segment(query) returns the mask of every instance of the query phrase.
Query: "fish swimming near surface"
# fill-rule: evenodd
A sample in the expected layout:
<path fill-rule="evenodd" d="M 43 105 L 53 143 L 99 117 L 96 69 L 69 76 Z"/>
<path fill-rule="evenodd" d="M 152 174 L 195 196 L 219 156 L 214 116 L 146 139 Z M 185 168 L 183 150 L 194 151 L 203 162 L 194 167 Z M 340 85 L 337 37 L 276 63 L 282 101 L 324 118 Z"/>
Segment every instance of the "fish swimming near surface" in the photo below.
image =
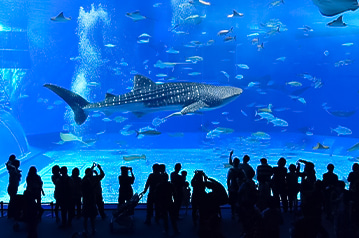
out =
<path fill-rule="evenodd" d="M 127 161 L 140 160 L 146 160 L 146 155 L 142 154 L 143 155 L 132 154 L 134 155 L 129 155 L 123 156 L 123 160 Z"/>
<path fill-rule="evenodd" d="M 359 7 L 357 0 L 313 0 L 313 2 L 319 9 L 322 15 L 327 16 L 334 16 L 349 10 L 354 11 L 358 9 Z"/>
<path fill-rule="evenodd" d="M 322 144 L 318 142 L 316 146 L 313 147 L 313 150 L 325 150 L 329 149 L 329 146 L 322 145 Z"/>
<path fill-rule="evenodd" d="M 342 15 L 340 16 L 335 20 L 331 22 L 330 22 L 326 25 L 333 27 L 343 27 L 347 26 L 347 24 L 343 22 L 343 17 Z"/>
<path fill-rule="evenodd" d="M 60 13 L 55 17 L 53 17 L 49 18 L 53 21 L 60 22 L 66 22 L 71 20 L 71 17 L 64 17 L 64 15 L 62 11 L 61 13 Z"/>
<path fill-rule="evenodd" d="M 97 111 L 101 111 L 107 115 L 117 112 L 124 112 L 129 111 L 133 112 L 136 116 L 140 117 L 147 113 L 159 111 L 178 111 L 169 115 L 166 118 L 179 115 L 183 115 L 196 112 L 200 110 L 212 110 L 223 106 L 229 103 L 238 97 L 244 91 L 240 88 L 228 86 L 219 86 L 197 83 L 166 83 L 158 85 L 148 78 L 141 75 L 134 75 L 134 85 L 132 91 L 121 95 L 115 95 L 107 92 L 105 100 L 95 103 L 91 103 L 79 95 L 64 88 L 51 84 L 45 84 L 44 86 L 52 91 L 62 98 L 72 109 L 74 113 L 76 123 L 80 125 L 85 122 L 90 112 Z"/>

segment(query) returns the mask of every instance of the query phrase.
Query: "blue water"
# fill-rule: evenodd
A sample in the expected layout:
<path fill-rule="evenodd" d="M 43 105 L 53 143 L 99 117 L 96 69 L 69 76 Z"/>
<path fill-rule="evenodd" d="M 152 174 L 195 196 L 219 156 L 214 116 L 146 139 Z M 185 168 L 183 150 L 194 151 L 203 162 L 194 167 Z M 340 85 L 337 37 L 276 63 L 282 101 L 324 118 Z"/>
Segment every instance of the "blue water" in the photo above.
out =
<path fill-rule="evenodd" d="M 12 115 L 14 124 L 1 117 L 2 140 L 12 144 L 1 150 L 3 164 L 11 150 L 22 160 L 23 175 L 20 191 L 24 188 L 27 169 L 32 164 L 38 167 L 47 194 L 43 201 L 52 201 L 53 187 L 50 178 L 52 165 L 57 164 L 80 168 L 81 173 L 95 161 L 103 165 L 106 175 L 103 184 L 106 202 L 117 202 L 119 167 L 125 164 L 133 167 L 136 178 L 134 189 L 140 193 L 154 162 L 165 163 L 169 173 L 176 162 L 182 162 L 190 180 L 195 169 L 203 169 L 209 175 L 225 183 L 227 156 L 234 148 L 236 156 L 251 155 L 251 165 L 257 167 L 260 157 L 267 157 L 271 165 L 275 165 L 280 156 L 285 156 L 290 164 L 301 158 L 315 162 L 318 178 L 325 172 L 327 163 L 333 163 L 340 178 L 346 177 L 359 154 L 357 150 L 347 150 L 359 142 L 358 110 L 359 88 L 357 66 L 359 24 L 356 11 L 345 12 L 342 17 L 347 27 L 331 27 L 326 24 L 340 16 L 324 17 L 310 0 L 281 2 L 272 1 L 210 1 L 210 7 L 200 3 L 192 5 L 187 0 L 157 1 L 97 1 L 86 3 L 82 1 L 25 1 L 21 4 L 8 0 L 0 2 L 0 76 L 0 109 Z M 218 109 L 168 119 L 155 124 L 175 111 L 154 112 L 138 118 L 131 112 L 106 115 L 100 112 L 93 112 L 82 126 L 76 124 L 71 110 L 62 99 L 42 85 L 48 83 L 55 84 L 77 93 L 90 102 L 103 101 L 107 92 L 117 95 L 132 91 L 134 76 L 137 72 L 158 83 L 179 82 L 192 82 L 243 88 L 243 93 L 233 101 Z M 0 199 L 7 200 L 6 188 L 7 170 L 1 169 Z M 146 154 L 146 160 L 123 161 L 123 155 Z M 64 22 L 54 22 L 49 19 L 62 12 L 72 20 Z M 180 63 L 172 68 L 161 69 L 155 66 L 158 61 Z M 137 11 L 147 18 L 135 22 L 125 14 Z M 150 128 L 162 134 L 136 137 L 136 131 L 145 131 Z M 228 18 L 234 9 L 245 15 L 237 18 Z M 262 112 L 269 112 L 276 120 L 261 119 Z M 218 31 L 232 29 L 226 36 L 218 36 Z M 330 148 L 323 150 L 313 149 L 318 143 Z M 199 56 L 200 60 L 185 61 L 192 56 Z M 227 36 L 236 37 L 231 41 L 223 41 Z M 60 133 L 67 134 L 66 141 L 60 138 Z M 335 132 L 341 128 L 341 135 Z"/>

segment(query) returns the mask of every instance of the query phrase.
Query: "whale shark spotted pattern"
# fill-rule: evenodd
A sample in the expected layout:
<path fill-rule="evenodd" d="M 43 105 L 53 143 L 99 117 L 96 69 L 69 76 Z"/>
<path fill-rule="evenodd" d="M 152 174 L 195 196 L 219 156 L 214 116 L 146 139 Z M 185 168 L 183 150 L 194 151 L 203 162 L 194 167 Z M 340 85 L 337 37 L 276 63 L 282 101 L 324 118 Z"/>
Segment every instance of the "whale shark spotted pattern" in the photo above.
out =
<path fill-rule="evenodd" d="M 148 78 L 137 74 L 134 78 L 134 85 L 133 90 L 125 94 L 117 95 L 107 93 L 104 101 L 94 103 L 90 103 L 80 95 L 58 86 L 50 84 L 45 84 L 44 87 L 47 87 L 63 99 L 74 111 L 76 123 L 80 125 L 86 121 L 88 114 L 92 111 L 102 111 L 108 115 L 117 112 L 121 112 L 130 111 L 139 117 L 147 113 L 159 111 L 178 111 L 168 116 L 183 115 L 201 110 L 211 110 L 225 105 L 233 100 L 242 93 L 242 89 L 229 86 L 219 86 L 197 83 L 167 83 L 158 85 Z"/>

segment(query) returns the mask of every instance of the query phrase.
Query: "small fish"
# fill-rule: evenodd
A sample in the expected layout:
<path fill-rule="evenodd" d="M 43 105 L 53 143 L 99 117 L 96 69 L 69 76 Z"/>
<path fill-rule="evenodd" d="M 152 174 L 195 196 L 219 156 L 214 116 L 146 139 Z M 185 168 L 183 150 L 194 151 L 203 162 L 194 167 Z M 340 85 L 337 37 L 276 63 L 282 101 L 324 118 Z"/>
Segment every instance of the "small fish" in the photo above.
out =
<path fill-rule="evenodd" d="M 143 44 L 149 43 L 149 38 L 147 39 L 142 39 L 137 41 L 137 43 L 142 44 Z"/>
<path fill-rule="evenodd" d="M 208 2 L 201 0 L 190 0 L 189 3 L 195 5 L 199 5 L 202 4 L 200 5 L 210 6 L 211 5 L 210 2 Z"/>
<path fill-rule="evenodd" d="M 213 40 L 208 40 L 206 44 L 208 46 L 213 45 L 215 41 Z"/>
<path fill-rule="evenodd" d="M 55 17 L 53 17 L 49 18 L 53 21 L 60 22 L 66 22 L 71 20 L 71 17 L 64 17 L 64 15 L 62 11 L 61 13 L 60 13 Z"/>
<path fill-rule="evenodd" d="M 217 125 L 221 123 L 217 121 L 216 121 L 214 121 L 210 122 L 214 125 Z"/>
<path fill-rule="evenodd" d="M 233 31 L 233 27 L 229 28 L 231 29 L 226 30 L 222 30 L 217 33 L 218 36 L 222 36 L 226 35 L 231 32 Z"/>
<path fill-rule="evenodd" d="M 233 10 L 232 14 L 227 15 L 228 18 L 241 17 L 245 16 L 244 15 L 243 13 L 240 13 L 233 9 Z"/>
<path fill-rule="evenodd" d="M 167 74 L 156 74 L 156 77 L 167 77 Z"/>
<path fill-rule="evenodd" d="M 351 42 L 349 43 L 343 43 L 342 46 L 348 46 L 346 47 L 350 46 L 353 46 L 355 44 Z"/>
<path fill-rule="evenodd" d="M 276 61 L 280 61 L 284 62 L 286 59 L 286 57 L 280 57 L 276 59 Z"/>
<path fill-rule="evenodd" d="M 338 133 L 338 137 L 340 135 L 348 135 L 352 134 L 352 133 L 351 129 L 347 128 L 348 127 L 338 126 L 337 128 L 333 129 L 330 130 L 332 131 L 336 131 L 334 132 Z"/>
<path fill-rule="evenodd" d="M 156 8 L 161 6 L 163 4 L 161 3 L 156 3 L 152 5 L 154 6 L 152 7 Z"/>
<path fill-rule="evenodd" d="M 137 37 L 140 38 L 149 38 L 152 36 L 146 33 L 142 33 L 142 34 Z"/>
<path fill-rule="evenodd" d="M 249 66 L 245 64 L 237 64 L 235 65 L 242 69 L 249 69 Z"/>
<path fill-rule="evenodd" d="M 121 123 L 129 119 L 122 116 L 116 116 L 113 120 L 117 123 Z"/>
<path fill-rule="evenodd" d="M 178 54 L 181 52 L 172 48 L 174 47 L 171 47 L 170 49 L 165 52 L 167 53 L 174 54 Z"/>
<path fill-rule="evenodd" d="M 286 82 L 286 85 L 289 85 L 295 87 L 301 87 L 302 85 L 302 83 L 296 81 L 292 81 L 290 82 Z"/>
<path fill-rule="evenodd" d="M 103 46 L 106 46 L 104 47 L 113 48 L 117 46 L 113 44 L 107 44 Z"/>
<path fill-rule="evenodd" d="M 227 36 L 226 38 L 225 36 L 224 42 L 228 42 L 235 41 L 236 40 L 236 36 L 231 37 L 233 36 Z"/>
<path fill-rule="evenodd" d="M 106 122 L 110 122 L 113 121 L 109 118 L 103 118 L 102 121 Z"/>
<path fill-rule="evenodd" d="M 248 85 L 249 88 L 256 86 L 260 85 L 259 84 L 259 82 L 250 82 Z"/>
<path fill-rule="evenodd" d="M 135 12 L 127 13 L 126 12 L 126 16 L 130 18 L 135 22 L 146 19 L 146 17 L 142 15 L 141 15 L 139 11 L 133 11 Z"/>
<path fill-rule="evenodd" d="M 276 118 L 272 120 L 271 119 L 270 123 L 273 123 L 274 126 L 285 127 L 289 126 L 288 125 L 288 122 L 284 120 L 279 118 Z"/>
<path fill-rule="evenodd" d="M 135 75 L 139 73 L 135 70 L 131 70 L 130 73 L 131 75 Z"/>
<path fill-rule="evenodd" d="M 318 142 L 316 146 L 313 147 L 313 150 L 325 150 L 329 149 L 329 146 L 322 145 L 322 144 Z"/>
<path fill-rule="evenodd" d="M 192 72 L 187 74 L 190 76 L 196 76 L 201 75 L 201 72 Z"/>
<path fill-rule="evenodd" d="M 309 131 L 308 130 L 305 134 L 308 136 L 313 136 L 315 134 L 313 132 Z"/>
<path fill-rule="evenodd" d="M 247 113 L 242 110 L 241 109 L 241 113 L 245 116 L 248 117 Z"/>
<path fill-rule="evenodd" d="M 191 62 L 195 64 L 198 62 L 203 61 L 203 57 L 199 56 L 189 56 L 191 57 L 187 57 L 186 62 Z"/>
<path fill-rule="evenodd" d="M 132 154 L 134 155 L 129 155 L 123 156 L 123 160 L 127 161 L 140 160 L 146 160 L 146 155 L 142 154 L 143 155 Z"/>
<path fill-rule="evenodd" d="M 326 50 L 322 53 L 326 56 L 330 55 L 329 54 L 329 51 L 327 50 Z"/>
<path fill-rule="evenodd" d="M 239 74 L 234 77 L 239 80 L 240 80 L 244 78 L 244 76 L 240 74 Z"/>
<path fill-rule="evenodd" d="M 268 140 L 271 139 L 271 136 L 268 134 L 264 132 L 258 131 L 259 132 L 252 133 L 251 136 L 256 139 L 264 140 Z"/>
<path fill-rule="evenodd" d="M 156 130 L 146 130 L 144 131 L 136 131 L 136 137 L 140 136 L 141 135 L 152 136 L 156 136 L 161 134 L 162 133 Z"/>
<path fill-rule="evenodd" d="M 264 43 L 259 44 L 258 42 L 257 46 L 257 50 L 260 51 L 263 49 L 264 49 Z"/>

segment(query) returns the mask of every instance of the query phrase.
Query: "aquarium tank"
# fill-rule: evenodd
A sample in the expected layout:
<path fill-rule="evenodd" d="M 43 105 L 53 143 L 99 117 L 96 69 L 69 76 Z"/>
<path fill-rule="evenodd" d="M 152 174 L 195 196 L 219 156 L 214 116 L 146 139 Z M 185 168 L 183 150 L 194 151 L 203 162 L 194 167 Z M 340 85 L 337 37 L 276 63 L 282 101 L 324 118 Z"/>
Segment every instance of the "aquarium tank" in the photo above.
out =
<path fill-rule="evenodd" d="M 175 163 L 182 163 L 182 169 L 188 172 L 187 181 L 191 180 L 196 169 L 202 170 L 209 176 L 225 185 L 229 164 L 229 152 L 240 159 L 247 153 L 251 158 L 249 163 L 256 169 L 262 158 L 267 158 L 270 165 L 275 166 L 280 157 L 286 158 L 288 166 L 302 159 L 314 162 L 317 178 L 321 179 L 328 163 L 332 163 L 339 178 L 345 181 L 354 163 L 359 161 L 359 76 L 358 1 L 322 0 L 260 0 L 236 1 L 202 0 L 66 1 L 2 0 L 0 4 L 0 149 L 1 155 L 0 182 L 0 201 L 8 202 L 9 198 L 7 193 L 8 173 L 4 165 L 12 153 L 20 159 L 22 174 L 19 190 L 21 195 L 26 187 L 26 177 L 30 166 L 36 166 L 44 184 L 43 202 L 53 202 L 54 186 L 51 179 L 53 165 L 67 166 L 70 174 L 74 167 L 80 168 L 80 177 L 94 162 L 102 165 L 105 175 L 102 184 L 105 203 L 116 203 L 118 198 L 120 166 L 132 167 L 135 176 L 134 191 L 139 193 L 143 191 L 145 183 L 154 163 L 165 163 L 167 173 L 173 172 Z"/>

